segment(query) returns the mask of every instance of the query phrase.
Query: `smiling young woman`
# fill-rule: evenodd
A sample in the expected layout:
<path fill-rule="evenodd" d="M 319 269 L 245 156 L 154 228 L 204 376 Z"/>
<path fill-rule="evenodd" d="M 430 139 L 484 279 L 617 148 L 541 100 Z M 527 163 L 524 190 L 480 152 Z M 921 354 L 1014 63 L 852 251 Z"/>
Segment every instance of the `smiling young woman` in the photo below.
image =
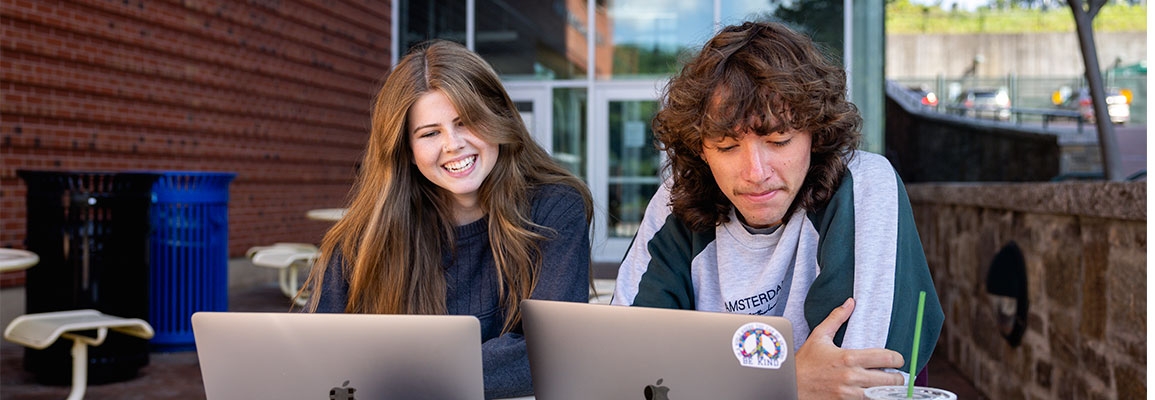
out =
<path fill-rule="evenodd" d="M 423 176 L 435 185 L 450 193 L 454 201 L 453 218 L 457 226 L 478 220 L 485 215 L 479 203 L 479 189 L 495 166 L 499 153 L 498 147 L 481 138 L 462 122 L 451 101 L 441 90 L 433 90 L 420 96 L 410 110 L 407 118 L 414 163 Z"/>
<path fill-rule="evenodd" d="M 588 302 L 590 263 L 589 229 L 593 202 L 585 184 L 555 162 L 533 140 L 495 72 L 482 58 L 455 42 L 431 41 L 415 47 L 396 65 L 377 94 L 368 145 L 346 215 L 324 236 L 319 259 L 303 289 L 313 292 L 305 311 L 322 312 L 476 315 L 481 324 L 486 398 L 526 396 L 533 392 L 520 318 L 520 301 L 527 298 Z"/>

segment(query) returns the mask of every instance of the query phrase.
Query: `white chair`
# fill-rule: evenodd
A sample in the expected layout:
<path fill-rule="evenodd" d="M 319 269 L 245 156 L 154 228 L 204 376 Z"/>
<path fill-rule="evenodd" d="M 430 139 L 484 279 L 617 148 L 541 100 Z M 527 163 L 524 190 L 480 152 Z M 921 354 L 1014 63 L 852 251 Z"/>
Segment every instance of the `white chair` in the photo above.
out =
<path fill-rule="evenodd" d="M 87 346 L 100 346 L 104 341 L 109 329 L 121 333 L 146 339 L 152 338 L 154 334 L 152 327 L 146 321 L 136 318 L 125 318 L 104 314 L 95 309 L 76 310 L 27 314 L 16 317 L 6 328 L 4 332 L 5 339 L 28 347 L 41 350 L 53 344 L 61 337 L 72 340 L 72 386 L 67 400 L 83 399 L 86 390 L 88 358 Z M 84 335 L 79 332 L 93 330 L 97 333 L 95 337 Z"/>
<path fill-rule="evenodd" d="M 278 283 L 283 294 L 294 300 L 296 304 L 302 306 L 307 302 L 308 293 L 302 293 L 298 298 L 299 280 L 299 273 L 301 269 L 309 270 L 319 254 L 319 250 L 315 245 L 304 243 L 276 243 L 270 246 L 257 246 L 249 249 L 246 254 L 253 264 L 262 267 L 278 269 Z"/>

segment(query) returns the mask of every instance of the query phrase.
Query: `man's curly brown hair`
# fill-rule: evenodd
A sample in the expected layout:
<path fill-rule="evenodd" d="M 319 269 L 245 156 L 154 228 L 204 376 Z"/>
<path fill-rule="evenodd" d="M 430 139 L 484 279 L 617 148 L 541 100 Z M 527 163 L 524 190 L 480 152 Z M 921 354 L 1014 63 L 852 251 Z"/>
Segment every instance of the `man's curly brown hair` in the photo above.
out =
<path fill-rule="evenodd" d="M 779 23 L 763 22 L 747 22 L 741 25 L 724 27 L 666 86 L 662 109 L 654 117 L 653 127 L 658 147 L 667 153 L 669 162 L 663 168 L 672 175 L 671 200 L 674 214 L 695 231 L 706 231 L 728 221 L 731 203 L 718 186 L 709 167 L 700 156 L 704 141 L 728 136 L 736 139 L 745 132 L 767 135 L 779 131 L 794 129 L 810 132 L 812 138 L 810 167 L 800 190 L 787 212 L 787 217 L 799 208 L 810 211 L 828 202 L 841 180 L 851 151 L 859 144 L 862 120 L 856 107 L 846 99 L 846 71 L 820 52 L 811 39 Z"/>

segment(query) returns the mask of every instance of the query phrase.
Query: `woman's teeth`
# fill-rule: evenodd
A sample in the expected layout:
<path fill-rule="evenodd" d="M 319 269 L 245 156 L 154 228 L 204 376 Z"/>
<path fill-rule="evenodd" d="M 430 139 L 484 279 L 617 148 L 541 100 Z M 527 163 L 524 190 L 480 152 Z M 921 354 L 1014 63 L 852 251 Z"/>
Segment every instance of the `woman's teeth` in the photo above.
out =
<path fill-rule="evenodd" d="M 460 172 L 468 168 L 473 165 L 477 157 L 475 156 L 448 163 L 443 166 L 451 172 Z"/>

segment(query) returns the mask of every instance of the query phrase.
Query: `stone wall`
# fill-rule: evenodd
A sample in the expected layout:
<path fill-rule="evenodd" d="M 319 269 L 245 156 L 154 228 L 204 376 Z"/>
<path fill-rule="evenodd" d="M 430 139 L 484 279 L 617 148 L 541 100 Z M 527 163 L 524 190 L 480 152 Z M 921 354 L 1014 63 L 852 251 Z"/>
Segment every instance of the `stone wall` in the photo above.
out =
<path fill-rule="evenodd" d="M 996 77 L 1014 74 L 1021 76 L 1082 76 L 1085 70 L 1077 35 L 1072 32 L 1054 33 L 981 34 L 886 34 L 886 77 L 932 77 L 937 76 L 958 77 L 974 66 L 975 58 L 981 56 L 982 61 L 975 72 L 978 77 Z M 1096 32 L 1094 36 L 1100 65 L 1105 68 L 1114 64 L 1117 59 L 1124 66 L 1147 59 L 1147 32 Z"/>
<path fill-rule="evenodd" d="M 908 189 L 931 271 L 947 318 L 938 344 L 939 350 L 990 399 L 1146 399 L 1146 183 L 1071 182 L 1067 183 L 933 184 L 909 184 Z M 1012 345 L 1000 329 L 1008 310 L 1006 299 L 989 294 L 987 276 L 996 253 L 1012 240 L 1021 248 L 1026 274 L 1026 325 L 1018 345 Z"/>

